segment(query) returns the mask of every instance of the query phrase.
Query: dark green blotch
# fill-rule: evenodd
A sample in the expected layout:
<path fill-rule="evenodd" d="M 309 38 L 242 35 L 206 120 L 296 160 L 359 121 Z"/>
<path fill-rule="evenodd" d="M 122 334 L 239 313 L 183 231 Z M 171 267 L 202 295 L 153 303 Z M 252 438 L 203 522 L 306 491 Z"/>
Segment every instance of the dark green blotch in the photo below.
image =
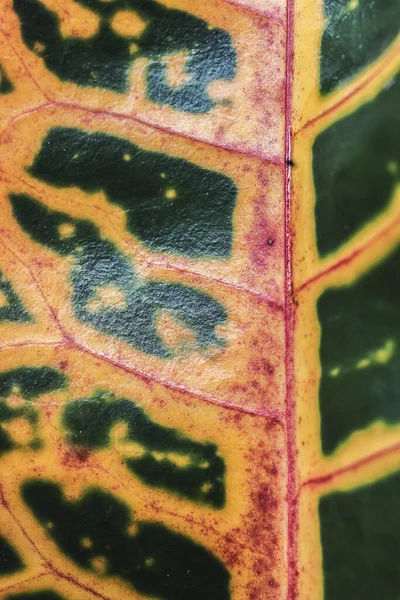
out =
<path fill-rule="evenodd" d="M 120 577 L 140 593 L 164 600 L 229 600 L 229 574 L 222 562 L 203 547 L 189 538 L 177 533 L 158 523 L 143 521 L 135 522 L 135 534 L 128 533 L 132 515 L 129 508 L 115 497 L 99 488 L 89 489 L 79 501 L 69 502 L 64 496 L 60 485 L 50 482 L 34 480 L 23 483 L 22 498 L 44 528 L 50 521 L 53 525 L 47 532 L 63 553 L 83 569 L 96 572 L 92 560 L 102 556 L 106 562 L 102 577 Z M 89 549 L 82 544 L 82 538 L 88 538 L 93 543 Z"/>
<path fill-rule="evenodd" d="M 122 457 L 129 470 L 151 487 L 160 487 L 186 498 L 220 508 L 225 504 L 225 462 L 217 453 L 218 449 L 215 444 L 194 442 L 177 430 L 165 427 L 153 422 L 142 408 L 130 400 L 116 397 L 111 394 L 98 393 L 91 397 L 79 399 L 69 403 L 63 414 L 63 427 L 66 431 L 68 440 L 72 444 L 91 449 L 99 449 L 109 446 L 109 435 L 113 426 L 119 423 L 124 423 L 128 426 L 125 442 L 134 442 L 143 447 L 143 456 L 136 458 Z M 175 453 L 189 460 L 186 466 L 178 466 L 168 457 L 168 453 Z M 163 458 L 156 458 L 152 452 L 164 453 Z"/>
<path fill-rule="evenodd" d="M 400 75 L 388 82 L 386 86 L 374 100 L 366 104 L 345 118 L 335 123 L 317 137 L 313 147 L 313 170 L 316 198 L 315 214 L 318 252 L 323 256 L 338 249 L 340 245 L 347 241 L 363 226 L 380 213 L 389 203 L 400 180 Z"/>
<path fill-rule="evenodd" d="M 185 285 L 162 282 L 139 280 L 129 260 L 117 250 L 112 243 L 102 238 L 98 229 L 91 221 L 74 219 L 64 213 L 52 210 L 29 196 L 12 194 L 10 198 L 15 218 L 24 230 L 36 241 L 63 255 L 72 254 L 75 258 L 75 264 L 71 274 L 71 282 L 73 289 L 72 303 L 76 316 L 84 323 L 90 325 L 107 334 L 120 339 L 143 352 L 162 357 L 169 357 L 173 354 L 166 346 L 157 332 L 157 318 L 162 310 L 168 311 L 192 330 L 196 337 L 197 343 L 201 350 L 224 344 L 224 340 L 215 334 L 216 326 L 225 322 L 228 315 L 222 305 L 207 294 Z M 98 310 L 91 310 L 91 303 L 96 300 L 97 289 L 103 286 L 114 286 L 120 290 L 125 299 L 125 306 L 121 307 L 104 306 Z M 67 239 L 60 234 L 59 227 L 64 224 L 68 224 L 74 227 L 74 233 Z"/>
<path fill-rule="evenodd" d="M 0 63 L 0 95 L 5 95 L 9 94 L 14 91 L 14 87 L 5 70 L 4 68 Z"/>
<path fill-rule="evenodd" d="M 42 591 L 20 593 L 18 594 L 13 594 L 6 597 L 5 600 L 66 600 L 57 593 L 50 590 L 40 590 Z"/>
<path fill-rule="evenodd" d="M 400 494 L 400 475 L 396 474 L 378 482 L 354 491 L 332 493 L 321 499 L 319 509 L 323 555 L 324 589 L 324 600 L 376 600 L 380 598 L 387 600 L 397 600 L 399 596 L 400 582 L 399 556 L 400 540 L 398 501 Z"/>
<path fill-rule="evenodd" d="M 191 257 L 202 257 L 206 256 L 224 258 L 230 256 L 232 245 L 232 217 L 238 191 L 232 180 L 223 174 L 201 168 L 183 159 L 174 158 L 162 153 L 147 151 L 124 139 L 102 133 L 90 133 L 79 129 L 58 127 L 51 129 L 42 144 L 41 149 L 29 171 L 33 176 L 53 185 L 63 187 L 76 186 L 88 193 L 103 191 L 109 201 L 121 207 L 126 214 L 128 230 L 152 250 L 176 253 Z M 167 199 L 165 195 L 170 188 L 176 192 L 176 198 Z"/>
<path fill-rule="evenodd" d="M 66 377 L 58 371 L 49 367 L 21 367 L 12 370 L 6 371 L 0 373 L 0 456 L 22 446 L 16 443 L 1 424 L 10 422 L 16 419 L 22 418 L 28 421 L 31 425 L 34 431 L 37 432 L 38 417 L 37 412 L 31 401 L 41 395 L 64 388 L 67 382 Z M 13 387 L 18 387 L 19 395 L 25 400 L 29 402 L 20 406 L 11 407 L 5 401 L 12 393 Z M 34 450 L 41 447 L 40 438 L 36 435 L 30 443 L 29 447 Z"/>
<path fill-rule="evenodd" d="M 400 422 L 400 306 L 399 300 L 400 280 L 400 248 L 396 249 L 390 256 L 351 285 L 326 291 L 318 301 L 318 314 L 321 326 L 321 336 L 320 355 L 322 370 L 320 390 L 321 435 L 323 452 L 330 453 L 353 432 L 364 428 L 380 419 L 389 424 Z M 378 349 L 386 348 L 390 360 L 372 360 L 368 367 L 356 368 L 359 362 L 372 356 Z M 341 370 L 335 377 L 330 374 L 337 366 Z"/>
<path fill-rule="evenodd" d="M 327 20 L 321 43 L 320 68 L 320 90 L 323 95 L 331 92 L 338 86 L 355 75 L 372 62 L 394 41 L 399 32 L 400 24 L 400 3 L 396 0 L 357 0 L 355 8 L 350 9 L 355 0 L 325 0 L 325 15 Z"/>
<path fill-rule="evenodd" d="M 6 303 L 4 306 L 0 306 L 0 322 L 6 321 L 17 322 L 32 322 L 33 318 L 24 307 L 19 297 L 14 290 L 10 282 L 4 279 L 0 271 L 0 290 L 6 299 Z"/>
<path fill-rule="evenodd" d="M 190 113 L 207 113 L 217 104 L 207 94 L 207 85 L 219 79 L 232 80 L 236 71 L 236 55 L 229 33 L 217 28 L 210 28 L 206 22 L 183 11 L 168 8 L 152 0 L 118 0 L 106 3 L 99 0 L 79 0 L 80 4 L 90 9 L 100 17 L 100 26 L 97 34 L 87 40 L 76 38 L 62 38 L 57 14 L 48 9 L 38 0 L 14 0 L 13 6 L 20 20 L 23 39 L 28 48 L 36 52 L 43 60 L 49 70 L 65 81 L 70 81 L 79 85 L 109 89 L 119 93 L 127 93 L 129 89 L 129 78 L 133 63 L 140 58 L 150 59 L 151 63 L 146 67 L 146 82 L 148 99 Z M 124 38 L 115 33 L 110 25 L 113 17 L 119 10 L 133 10 L 147 25 L 141 36 Z M 185 70 L 190 79 L 177 87 L 171 87 L 166 80 L 167 69 L 166 58 L 175 52 L 188 52 Z M 138 50 L 132 53 L 130 47 L 134 42 Z M 37 49 L 38 42 L 43 46 L 42 50 Z"/>
<path fill-rule="evenodd" d="M 0 576 L 10 575 L 23 569 L 24 565 L 20 557 L 16 551 L 10 543 L 2 536 L 0 536 Z"/>

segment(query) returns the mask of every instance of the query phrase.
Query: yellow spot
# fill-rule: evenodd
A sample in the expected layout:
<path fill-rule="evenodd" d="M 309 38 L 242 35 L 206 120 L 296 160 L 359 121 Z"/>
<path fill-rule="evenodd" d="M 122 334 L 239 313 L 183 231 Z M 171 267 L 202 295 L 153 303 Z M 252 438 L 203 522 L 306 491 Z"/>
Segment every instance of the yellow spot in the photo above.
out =
<path fill-rule="evenodd" d="M 209 467 L 210 466 L 208 461 L 203 461 L 205 460 L 201 461 L 199 465 L 197 465 L 201 468 L 205 469 Z"/>
<path fill-rule="evenodd" d="M 111 25 L 115 33 L 119 34 L 120 36 L 127 37 L 138 37 L 143 33 L 147 26 L 145 22 L 137 13 L 128 10 L 126 11 L 118 11 L 113 17 Z"/>
<path fill-rule="evenodd" d="M 172 314 L 167 311 L 160 311 L 158 315 L 156 323 L 158 332 L 166 345 L 178 351 L 182 351 L 186 349 L 190 349 L 197 348 L 197 341 L 195 335 L 192 330 L 179 320 Z"/>
<path fill-rule="evenodd" d="M 155 562 L 154 558 L 150 557 L 148 557 L 147 559 L 146 557 L 145 564 L 148 568 L 149 567 L 153 566 L 155 563 Z"/>
<path fill-rule="evenodd" d="M 14 386 L 11 391 L 11 393 L 6 400 L 6 404 L 12 408 L 17 408 L 22 406 L 25 402 L 23 398 L 20 394 L 20 390 L 18 386 Z"/>
<path fill-rule="evenodd" d="M 129 47 L 129 50 L 131 54 L 134 54 L 138 52 L 139 51 L 139 47 L 137 43 L 132 42 Z"/>
<path fill-rule="evenodd" d="M 346 8 L 348 11 L 352 11 L 358 8 L 359 3 L 358 0 L 350 0 L 350 1 Z"/>
<path fill-rule="evenodd" d="M 392 358 L 394 354 L 396 347 L 394 340 L 388 339 L 383 347 L 377 350 L 373 355 L 373 359 L 379 364 L 387 364 Z"/>
<path fill-rule="evenodd" d="M 123 155 L 123 160 L 126 161 L 130 161 L 132 157 L 130 156 L 132 155 L 126 154 Z"/>
<path fill-rule="evenodd" d="M 135 442 L 128 439 L 128 434 L 129 430 L 128 426 L 125 422 L 116 423 L 111 429 L 110 434 L 110 440 L 112 447 L 125 457 L 133 458 L 137 458 L 141 457 L 145 453 L 145 449 L 138 443 Z"/>
<path fill-rule="evenodd" d="M 128 534 L 132 536 L 133 536 L 137 535 L 138 531 L 138 527 L 136 523 L 132 523 L 127 529 Z"/>
<path fill-rule="evenodd" d="M 103 286 L 97 286 L 95 293 L 96 297 L 88 303 L 87 308 L 91 311 L 95 311 L 107 308 L 111 308 L 121 310 L 126 308 L 126 301 L 124 291 L 113 285 L 105 285 Z"/>
<path fill-rule="evenodd" d="M 169 86 L 173 88 L 177 88 L 191 81 L 192 78 L 190 74 L 186 72 L 185 68 L 189 55 L 187 51 L 170 54 L 165 60 L 165 63 L 167 67 L 166 77 L 166 81 Z"/>
<path fill-rule="evenodd" d="M 92 547 L 93 545 L 93 543 L 91 539 L 87 537 L 85 537 L 81 539 L 81 544 L 83 548 L 87 548 L 88 549 Z"/>
<path fill-rule="evenodd" d="M 160 461 L 165 459 L 165 454 L 161 452 L 154 451 L 153 453 L 152 451 L 152 456 L 156 459 L 154 460 Z"/>
<path fill-rule="evenodd" d="M 14 442 L 20 445 L 26 445 L 30 443 L 34 435 L 33 429 L 30 423 L 26 419 L 22 418 L 18 418 L 11 421 L 4 423 L 3 421 L 2 426 L 7 432 L 10 436 Z"/>
<path fill-rule="evenodd" d="M 210 492 L 212 488 L 213 487 L 211 483 L 207 482 L 201 486 L 201 491 L 206 494 Z"/>
<path fill-rule="evenodd" d="M 0 308 L 3 308 L 9 305 L 9 302 L 7 297 L 5 293 L 0 290 Z"/>
<path fill-rule="evenodd" d="M 398 171 L 398 165 L 396 161 L 390 161 L 387 165 L 387 169 L 391 174 L 396 175 Z"/>
<path fill-rule="evenodd" d="M 91 560 L 91 564 L 92 568 L 97 572 L 95 573 L 104 574 L 107 570 L 107 561 L 105 557 L 99 556 L 100 557 L 96 557 Z"/>
<path fill-rule="evenodd" d="M 164 172 L 160 174 L 160 177 L 163 179 L 167 178 L 166 177 L 166 172 L 165 174 Z"/>
<path fill-rule="evenodd" d="M 168 460 L 172 462 L 175 466 L 183 468 L 189 466 L 191 463 L 190 457 L 186 455 L 175 453 L 168 453 L 167 456 Z"/>
<path fill-rule="evenodd" d="M 336 367 L 330 370 L 329 374 L 331 377 L 335 377 L 338 376 L 341 370 L 340 367 Z"/>
<path fill-rule="evenodd" d="M 38 41 L 36 41 L 33 46 L 34 51 L 40 54 L 41 53 L 42 53 L 46 50 L 46 46 L 40 42 Z"/>
<path fill-rule="evenodd" d="M 60 225 L 59 225 L 58 229 L 61 240 L 62 239 L 68 238 L 75 234 L 75 227 L 73 224 L 69 223 L 64 223 Z"/>
<path fill-rule="evenodd" d="M 362 359 L 357 363 L 356 368 L 361 369 L 366 368 L 372 365 L 383 365 L 388 363 L 393 357 L 396 348 L 396 344 L 394 340 L 388 339 L 382 347 L 376 350 L 371 352 L 366 358 Z"/>
<path fill-rule="evenodd" d="M 46 527 L 48 530 L 52 530 L 54 527 L 54 523 L 50 521 L 47 524 L 46 522 Z"/>
<path fill-rule="evenodd" d="M 176 190 L 172 188 L 168 188 L 165 193 L 165 197 L 170 200 L 176 198 L 177 196 Z"/>
<path fill-rule="evenodd" d="M 363 359 L 359 361 L 356 366 L 357 369 L 363 369 L 369 367 L 371 364 L 371 360 L 369 359 Z"/>

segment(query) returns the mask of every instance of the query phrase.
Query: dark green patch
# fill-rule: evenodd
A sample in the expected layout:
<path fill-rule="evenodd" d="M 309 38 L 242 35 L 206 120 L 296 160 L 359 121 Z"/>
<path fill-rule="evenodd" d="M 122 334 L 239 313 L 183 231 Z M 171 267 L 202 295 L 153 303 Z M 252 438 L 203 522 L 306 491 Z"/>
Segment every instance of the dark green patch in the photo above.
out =
<path fill-rule="evenodd" d="M 229 575 L 224 565 L 207 550 L 187 537 L 178 534 L 158 523 L 142 521 L 134 523 L 135 533 L 129 533 L 132 515 L 130 509 L 115 497 L 99 488 L 88 490 L 80 500 L 73 502 L 66 500 L 59 485 L 51 482 L 35 480 L 24 483 L 21 493 L 25 502 L 59 548 L 66 556 L 82 568 L 106 577 L 119 577 L 135 588 L 140 593 L 165 600 L 229 600 Z M 100 574 L 96 567 L 95 559 L 104 559 Z"/>
<path fill-rule="evenodd" d="M 173 354 L 165 345 L 157 331 L 157 319 L 161 311 L 167 311 L 192 330 L 196 337 L 198 348 L 203 351 L 211 346 L 221 346 L 225 341 L 215 334 L 216 326 L 225 322 L 228 315 L 222 305 L 207 294 L 185 285 L 154 281 L 139 280 L 129 260 L 117 250 L 112 243 L 102 238 L 95 224 L 87 220 L 76 220 L 64 213 L 52 210 L 29 196 L 13 194 L 10 198 L 15 218 L 24 230 L 36 241 L 63 255 L 72 254 L 76 260 L 71 276 L 73 291 L 72 304 L 77 318 L 102 332 L 122 340 L 141 351 L 161 357 L 169 357 Z M 98 302 L 98 292 L 108 286 L 116 288 L 124 298 L 123 306 L 115 307 L 104 304 L 94 310 L 92 302 Z M 66 237 L 59 232 L 62 225 L 73 226 L 73 233 Z"/>
<path fill-rule="evenodd" d="M 62 596 L 50 590 L 40 590 L 42 591 L 20 593 L 18 594 L 13 594 L 6 597 L 5 600 L 66 600 Z"/>
<path fill-rule="evenodd" d="M 120 206 L 126 214 L 128 230 L 153 250 L 177 253 L 192 257 L 229 257 L 232 245 L 232 216 L 236 201 L 237 191 L 231 179 L 219 173 L 201 168 L 185 160 L 171 157 L 162 153 L 146 151 L 126 140 L 101 133 L 89 133 L 78 129 L 57 127 L 50 130 L 42 144 L 41 149 L 29 171 L 34 176 L 56 186 L 67 187 L 76 186 L 88 193 L 103 191 L 109 201 Z M 168 199 L 168 191 L 173 191 L 176 197 Z"/>
<path fill-rule="evenodd" d="M 323 554 L 324 590 L 324 600 L 376 600 L 380 598 L 387 600 L 397 600 L 399 596 L 400 582 L 399 554 L 400 542 L 399 512 L 400 482 L 400 475 L 396 474 L 381 481 L 354 491 L 332 493 L 321 499 L 319 508 Z"/>
<path fill-rule="evenodd" d="M 180 110 L 195 113 L 207 113 L 217 104 L 207 94 L 207 85 L 217 80 L 232 80 L 236 71 L 236 54 L 229 34 L 221 29 L 209 27 L 206 22 L 185 12 L 168 8 L 152 0 L 117 0 L 108 3 L 101 0 L 79 0 L 80 4 L 90 9 L 100 17 L 100 26 L 97 34 L 89 39 L 63 38 L 60 32 L 59 19 L 56 13 L 48 9 L 38 0 L 14 0 L 13 6 L 20 20 L 23 39 L 28 48 L 42 58 L 48 69 L 64 81 L 70 81 L 79 85 L 104 88 L 120 93 L 128 93 L 131 67 L 138 58 L 146 58 L 152 62 L 146 67 L 146 78 L 147 94 L 150 100 Z M 112 17 L 121 10 L 133 10 L 146 24 L 144 32 L 137 37 L 122 37 L 114 32 L 111 26 Z M 167 57 L 178 52 L 188 52 L 188 58 L 185 65 L 187 81 L 176 87 L 171 87 L 167 81 Z"/>
<path fill-rule="evenodd" d="M 153 487 L 160 487 L 192 500 L 205 503 L 220 509 L 225 504 L 225 487 L 224 483 L 225 467 L 224 461 L 217 453 L 217 445 L 210 443 L 202 443 L 191 440 L 175 429 L 167 428 L 153 422 L 142 408 L 130 400 L 116 397 L 106 393 L 98 393 L 91 397 L 79 399 L 68 404 L 63 415 L 63 426 L 67 432 L 68 441 L 75 445 L 91 449 L 99 449 L 109 446 L 109 435 L 112 427 L 120 423 L 126 424 L 126 435 L 122 441 L 127 444 L 133 442 L 141 447 L 143 453 L 138 457 L 129 457 L 129 445 L 126 446 L 126 456 L 120 447 L 120 452 L 127 467 L 146 484 Z M 170 454 L 178 456 L 178 465 L 174 461 L 174 457 Z M 179 466 L 179 458 L 186 464 Z"/>
<path fill-rule="evenodd" d="M 385 260 L 351 285 L 326 291 L 318 301 L 318 313 L 321 326 L 321 341 L 320 354 L 322 369 L 320 388 L 321 433 L 323 452 L 330 453 L 353 432 L 371 424 L 376 420 L 382 420 L 388 423 L 398 423 L 400 419 L 400 307 L 399 299 L 400 281 L 400 247 Z"/>
<path fill-rule="evenodd" d="M 345 118 L 335 123 L 317 137 L 313 147 L 313 169 L 316 197 L 315 217 L 316 221 L 317 244 L 320 255 L 324 255 L 335 250 L 388 205 L 400 180 L 400 75 L 387 83 L 383 91 L 373 100 Z"/>
<path fill-rule="evenodd" d="M 34 320 L 24 307 L 19 297 L 15 292 L 10 282 L 4 279 L 0 271 L 0 295 L 1 299 L 0 306 L 0 323 L 8 321 L 17 322 L 30 322 Z"/>
<path fill-rule="evenodd" d="M 38 420 L 37 411 L 32 402 L 36 397 L 64 388 L 66 384 L 66 377 L 58 371 L 49 367 L 22 367 L 0 373 L 0 456 L 15 449 L 26 447 L 14 441 L 6 429 L 6 425 L 17 419 L 24 419 L 31 425 L 33 432 L 32 440 L 28 443 L 28 447 L 35 450 L 41 447 L 41 442 L 37 432 Z M 7 399 L 13 394 L 14 390 L 22 400 L 21 404 L 13 406 L 7 403 Z"/>
<path fill-rule="evenodd" d="M 20 557 L 16 551 L 10 543 L 2 536 L 0 536 L 0 576 L 10 575 L 23 569 L 24 565 Z"/>
<path fill-rule="evenodd" d="M 14 91 L 14 87 L 5 70 L 1 64 L 0 65 L 0 95 L 5 95 L 10 93 Z"/>
<path fill-rule="evenodd" d="M 396 0 L 325 0 L 325 15 L 327 20 L 321 44 L 320 72 L 320 89 L 322 94 L 327 94 L 375 60 L 386 49 L 399 33 L 400 23 L 400 3 Z"/>

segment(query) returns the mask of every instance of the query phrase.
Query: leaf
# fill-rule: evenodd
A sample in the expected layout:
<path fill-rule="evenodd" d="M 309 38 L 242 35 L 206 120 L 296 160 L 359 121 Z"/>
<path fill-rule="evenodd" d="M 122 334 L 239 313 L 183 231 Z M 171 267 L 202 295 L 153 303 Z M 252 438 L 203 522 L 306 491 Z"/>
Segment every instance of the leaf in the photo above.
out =
<path fill-rule="evenodd" d="M 382 2 L 378 0 L 324 0 L 325 15 L 327 20 L 321 43 L 321 62 L 320 89 L 322 94 L 328 94 L 375 60 L 393 41 L 399 33 L 400 11 L 399 4 L 394 0 L 386 0 Z"/>
<path fill-rule="evenodd" d="M 313 148 L 313 169 L 316 197 L 315 218 L 316 222 L 318 250 L 321 256 L 337 250 L 341 244 L 348 241 L 360 228 L 369 222 L 388 206 L 399 183 L 400 173 L 400 152 L 398 144 L 400 129 L 400 120 L 398 108 L 400 93 L 400 75 L 387 82 L 385 87 L 374 100 L 364 105 L 347 117 L 332 124 L 316 138 Z"/>
<path fill-rule="evenodd" d="M 398 531 L 398 505 L 397 500 L 400 487 L 400 477 L 397 473 L 378 482 L 353 491 L 332 493 L 322 498 L 319 505 L 325 578 L 325 600 L 333 600 L 340 595 L 344 600 L 355 599 L 372 600 L 381 595 L 387 599 L 396 598 L 400 584 L 396 552 L 400 542 Z"/>
<path fill-rule="evenodd" d="M 400 250 L 396 249 L 393 253 L 377 266 L 366 273 L 350 286 L 326 291 L 318 300 L 318 313 L 321 326 L 321 344 L 320 351 L 322 370 L 320 389 L 321 437 L 323 452 L 330 453 L 354 431 L 366 427 L 377 420 L 393 423 L 400 421 L 399 386 L 400 315 L 398 302 Z"/>
<path fill-rule="evenodd" d="M 87 40 L 64 38 L 60 30 L 59 17 L 39 0 L 14 0 L 13 6 L 20 19 L 23 38 L 28 48 L 40 56 L 49 70 L 56 74 L 61 80 L 70 81 L 82 86 L 107 88 L 123 94 L 129 91 L 129 71 L 133 63 L 142 57 L 150 60 L 147 70 L 147 94 L 152 101 L 173 107 L 179 110 L 197 113 L 209 112 L 215 104 L 208 95 L 206 89 L 209 83 L 219 79 L 233 79 L 236 68 L 236 54 L 228 34 L 222 30 L 209 27 L 207 23 L 186 12 L 167 8 L 154 0 L 134 0 L 105 3 L 95 0 L 80 0 L 80 4 L 87 7 L 100 18 L 97 33 Z M 167 58 L 175 53 L 187 54 L 181 77 L 183 83 L 169 85 L 167 78 Z M 119 22 L 125 24 L 121 29 Z"/>

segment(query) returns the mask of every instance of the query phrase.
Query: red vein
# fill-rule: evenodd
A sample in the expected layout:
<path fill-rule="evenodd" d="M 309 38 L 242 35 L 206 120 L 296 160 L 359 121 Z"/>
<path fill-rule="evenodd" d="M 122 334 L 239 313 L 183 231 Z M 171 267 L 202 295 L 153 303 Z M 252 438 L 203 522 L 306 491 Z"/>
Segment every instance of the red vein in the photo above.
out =
<path fill-rule="evenodd" d="M 15 588 L 19 588 L 19 587 L 39 580 L 48 574 L 46 572 L 42 572 L 35 576 L 27 578 L 27 579 L 17 581 L 12 584 L 0 589 L 0 592 L 3 593 L 8 592 Z"/>
<path fill-rule="evenodd" d="M 344 474 L 351 472 L 356 471 L 364 466 L 397 452 L 400 451 L 400 442 L 399 442 L 389 447 L 371 454 L 345 467 L 336 470 L 330 473 L 309 479 L 303 483 L 303 487 L 315 485 L 321 485 L 331 481 Z"/>
<path fill-rule="evenodd" d="M 15 48 L 8 37 L 11 37 L 7 34 L 0 28 L 0 33 L 5 39 L 7 43 L 11 48 L 14 53 L 22 64 L 26 73 L 40 93 L 42 94 L 45 99 L 50 100 L 39 84 L 35 78 L 34 78 L 20 54 Z"/>
<path fill-rule="evenodd" d="M 241 2 L 237 0 L 222 0 L 225 2 L 245 12 L 249 12 L 261 16 L 263 16 L 272 21 L 279 26 L 284 26 L 285 24 L 282 19 L 276 16 L 270 11 L 265 10 L 246 5 Z"/>
<path fill-rule="evenodd" d="M 376 78 L 382 71 L 392 60 L 392 53 L 390 52 L 388 57 L 380 62 L 377 69 L 372 72 L 369 76 L 340 100 L 322 112 L 305 123 L 295 134 L 296 135 L 314 124 L 321 119 L 333 112 L 337 110 L 344 104 L 348 102 L 351 98 L 357 94 Z"/>
<path fill-rule="evenodd" d="M 298 597 L 297 568 L 297 496 L 296 489 L 297 481 L 296 448 L 296 432 L 293 379 L 294 375 L 294 340 L 293 336 L 294 326 L 294 311 L 292 281 L 292 250 L 291 199 L 291 170 L 292 134 L 291 126 L 292 106 L 292 87 L 293 65 L 293 15 L 294 7 L 293 0 L 287 0 L 286 25 L 286 62 L 285 75 L 286 81 L 285 104 L 285 244 L 285 263 L 286 285 L 285 308 L 285 329 L 286 351 L 285 355 L 286 381 L 285 415 L 286 419 L 287 467 L 287 487 L 286 491 L 287 511 L 287 571 L 288 575 L 287 594 L 287 600 L 294 600 Z"/>
<path fill-rule="evenodd" d="M 359 256 L 362 254 L 384 237 L 400 224 L 400 217 L 396 219 L 371 239 L 347 256 L 339 260 L 325 269 L 314 275 L 302 284 L 295 290 L 295 294 L 299 293 L 304 289 L 322 278 L 327 276 L 331 273 L 344 266 L 349 264 Z"/>
<path fill-rule="evenodd" d="M 47 558 L 28 534 L 26 530 L 10 508 L 9 504 L 6 499 L 2 485 L 0 484 L 0 502 L 21 531 L 24 537 L 30 544 L 36 553 L 41 559 L 48 570 L 58 577 L 69 582 L 75 586 L 103 600 L 112 600 L 112 599 L 100 593 L 89 586 L 82 583 L 71 575 L 72 574 L 62 572 Z"/>

